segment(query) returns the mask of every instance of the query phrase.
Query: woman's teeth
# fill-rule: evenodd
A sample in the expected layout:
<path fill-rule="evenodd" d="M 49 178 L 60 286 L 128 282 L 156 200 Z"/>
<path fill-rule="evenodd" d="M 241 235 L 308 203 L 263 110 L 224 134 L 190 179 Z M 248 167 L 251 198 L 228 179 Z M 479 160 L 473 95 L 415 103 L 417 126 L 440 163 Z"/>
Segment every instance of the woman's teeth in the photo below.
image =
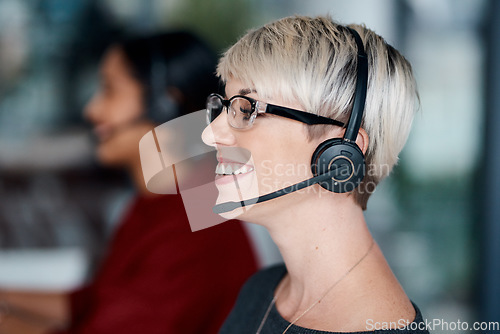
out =
<path fill-rule="evenodd" d="M 221 175 L 234 175 L 246 173 L 253 171 L 253 168 L 249 166 L 245 165 L 229 163 L 219 163 L 216 168 L 216 174 Z"/>

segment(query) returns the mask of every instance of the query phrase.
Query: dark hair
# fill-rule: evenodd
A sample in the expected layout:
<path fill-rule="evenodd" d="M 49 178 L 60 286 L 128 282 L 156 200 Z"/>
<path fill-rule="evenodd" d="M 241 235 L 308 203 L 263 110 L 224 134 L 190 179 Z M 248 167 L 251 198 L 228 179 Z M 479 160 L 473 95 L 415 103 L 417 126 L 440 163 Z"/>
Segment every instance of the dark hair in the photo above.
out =
<path fill-rule="evenodd" d="M 181 31 L 127 39 L 117 44 L 123 51 L 128 62 L 133 76 L 143 84 L 148 118 L 158 123 L 165 122 L 173 118 L 198 110 L 205 108 L 205 102 L 208 95 L 212 92 L 217 91 L 218 81 L 215 75 L 215 70 L 217 59 L 216 55 L 200 38 L 189 32 Z M 172 101 L 167 94 L 168 88 L 175 88 L 183 95 Z"/>

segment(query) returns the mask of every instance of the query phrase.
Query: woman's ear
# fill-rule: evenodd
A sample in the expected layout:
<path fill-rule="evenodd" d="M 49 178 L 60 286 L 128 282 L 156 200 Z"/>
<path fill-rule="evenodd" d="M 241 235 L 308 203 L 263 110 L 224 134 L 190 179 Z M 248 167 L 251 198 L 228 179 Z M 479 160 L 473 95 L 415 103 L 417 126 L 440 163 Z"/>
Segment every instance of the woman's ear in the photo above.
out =
<path fill-rule="evenodd" d="M 369 138 L 367 132 L 362 128 L 360 128 L 356 139 L 356 143 L 359 148 L 360 148 L 364 155 L 366 155 L 366 152 L 368 148 L 369 142 Z"/>

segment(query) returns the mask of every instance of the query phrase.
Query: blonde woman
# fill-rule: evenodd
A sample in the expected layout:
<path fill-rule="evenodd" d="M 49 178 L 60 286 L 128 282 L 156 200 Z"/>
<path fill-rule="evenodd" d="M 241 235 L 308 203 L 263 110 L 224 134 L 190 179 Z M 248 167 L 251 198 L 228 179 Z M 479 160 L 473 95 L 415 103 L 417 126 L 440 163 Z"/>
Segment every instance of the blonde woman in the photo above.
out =
<path fill-rule="evenodd" d="M 375 187 L 392 169 L 407 138 L 416 108 L 418 95 L 410 64 L 401 54 L 371 30 L 359 25 L 342 26 L 325 17 L 288 17 L 249 32 L 225 53 L 219 63 L 217 73 L 225 85 L 225 96 L 211 94 L 207 103 L 209 125 L 203 135 L 204 142 L 218 149 L 218 162 L 216 182 L 219 192 L 219 199 L 214 211 L 228 217 L 234 217 L 265 226 L 281 251 L 285 264 L 259 272 L 246 283 L 233 310 L 222 328 L 221 333 L 300 333 L 371 332 L 382 329 L 381 333 L 393 332 L 398 327 L 398 333 L 426 333 L 421 313 L 404 292 L 370 233 L 363 214 L 369 198 Z M 233 148 L 251 152 L 251 159 L 238 160 Z M 228 189 L 231 183 L 237 183 L 239 197 L 233 196 Z"/>

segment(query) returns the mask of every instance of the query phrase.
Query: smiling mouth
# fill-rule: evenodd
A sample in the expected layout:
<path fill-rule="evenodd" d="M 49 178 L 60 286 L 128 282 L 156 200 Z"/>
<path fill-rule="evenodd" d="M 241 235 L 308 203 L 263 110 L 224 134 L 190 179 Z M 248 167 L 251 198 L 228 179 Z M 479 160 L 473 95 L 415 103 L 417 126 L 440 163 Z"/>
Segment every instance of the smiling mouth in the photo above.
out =
<path fill-rule="evenodd" d="M 216 168 L 215 172 L 217 176 L 236 175 L 238 175 L 248 173 L 253 171 L 254 169 L 253 167 L 248 165 L 237 163 L 219 162 Z"/>

